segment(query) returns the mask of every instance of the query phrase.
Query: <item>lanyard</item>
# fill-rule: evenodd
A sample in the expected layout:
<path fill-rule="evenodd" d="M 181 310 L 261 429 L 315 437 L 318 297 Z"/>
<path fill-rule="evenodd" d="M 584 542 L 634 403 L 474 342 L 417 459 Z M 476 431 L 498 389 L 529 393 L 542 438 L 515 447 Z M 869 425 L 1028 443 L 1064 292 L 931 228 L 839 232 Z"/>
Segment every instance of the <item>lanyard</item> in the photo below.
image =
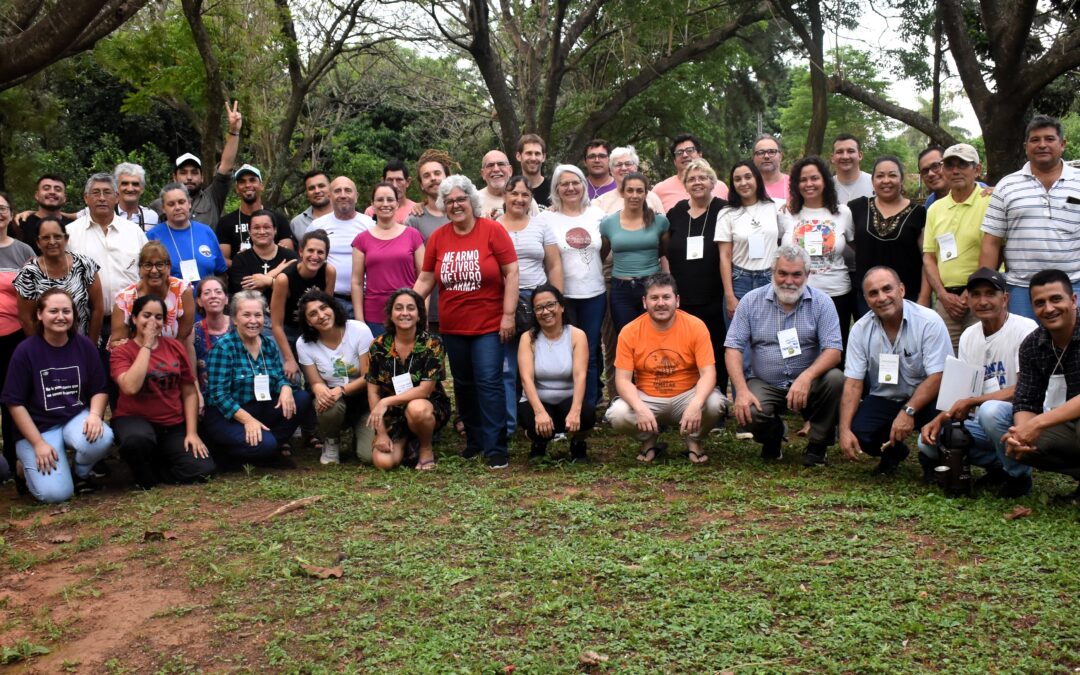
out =
<path fill-rule="evenodd" d="M 254 376 L 258 376 L 260 373 L 256 371 L 256 361 L 251 356 L 247 348 L 242 345 L 242 347 L 247 358 L 249 366 Z M 259 371 L 260 370 L 264 372 L 261 374 L 266 374 L 267 368 L 265 362 L 261 342 L 258 360 Z"/>
<path fill-rule="evenodd" d="M 175 240 L 173 233 L 173 228 L 168 223 L 166 226 L 172 243 L 179 257 L 183 260 L 182 255 L 179 250 L 178 244 Z M 189 222 L 189 226 L 187 229 L 189 233 L 189 238 L 191 253 L 191 260 L 195 260 L 194 237 L 191 224 Z"/>
<path fill-rule="evenodd" d="M 408 361 L 406 367 L 406 373 L 402 374 L 407 374 L 411 373 L 411 365 L 412 359 L 414 354 L 411 353 Z M 398 358 L 392 358 L 393 366 L 393 377 L 397 377 L 396 366 L 398 362 Z"/>
<path fill-rule="evenodd" d="M 1055 374 L 1057 370 L 1061 365 L 1063 359 L 1068 349 L 1071 344 L 1071 341 L 1061 352 L 1060 356 L 1057 356 L 1056 364 L 1055 365 L 1051 372 L 1051 375 Z M 1056 345 L 1055 347 L 1051 341 L 1051 346 L 1054 354 L 1057 355 Z"/>

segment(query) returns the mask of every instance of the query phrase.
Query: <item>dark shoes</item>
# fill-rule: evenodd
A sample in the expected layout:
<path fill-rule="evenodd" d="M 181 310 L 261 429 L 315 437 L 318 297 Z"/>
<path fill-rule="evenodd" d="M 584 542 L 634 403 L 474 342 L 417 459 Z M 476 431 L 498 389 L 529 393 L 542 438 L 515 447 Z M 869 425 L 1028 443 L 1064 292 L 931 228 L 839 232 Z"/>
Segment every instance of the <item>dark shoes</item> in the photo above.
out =
<path fill-rule="evenodd" d="M 817 443 L 809 443 L 807 447 L 802 460 L 803 467 L 809 467 L 822 466 L 826 464 L 826 457 L 828 446 Z"/>
<path fill-rule="evenodd" d="M 901 464 L 907 457 L 910 452 L 909 448 L 905 445 L 901 443 L 897 444 L 894 443 L 886 448 L 883 452 L 881 459 L 878 464 L 872 471 L 872 475 L 876 475 L 891 476 L 895 474 Z"/>
<path fill-rule="evenodd" d="M 570 461 L 573 463 L 588 463 L 587 446 L 585 440 L 579 441 L 572 440 L 570 443 Z"/>
<path fill-rule="evenodd" d="M 1005 478 L 998 493 L 999 497 L 1005 499 L 1014 499 L 1026 496 L 1032 491 L 1032 479 L 1030 475 L 1012 476 L 1005 474 Z"/>
<path fill-rule="evenodd" d="M 973 486 L 977 490 L 996 488 L 1005 484 L 1010 477 L 1000 466 L 995 466 L 987 469 L 985 474 L 974 482 Z M 1030 477 L 1028 477 L 1028 488 L 1030 491 Z"/>
<path fill-rule="evenodd" d="M 781 460 L 783 456 L 782 447 L 782 438 L 776 437 L 775 439 L 771 439 L 764 442 L 761 449 L 761 459 L 768 461 L 777 461 Z"/>

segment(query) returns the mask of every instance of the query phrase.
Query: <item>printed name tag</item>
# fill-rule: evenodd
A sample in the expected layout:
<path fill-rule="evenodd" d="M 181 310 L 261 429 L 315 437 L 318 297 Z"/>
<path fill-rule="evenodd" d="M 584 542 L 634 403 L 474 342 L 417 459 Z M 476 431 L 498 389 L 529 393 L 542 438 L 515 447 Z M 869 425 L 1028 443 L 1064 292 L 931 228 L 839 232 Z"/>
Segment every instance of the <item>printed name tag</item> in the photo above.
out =
<path fill-rule="evenodd" d="M 693 236 L 687 238 L 686 249 L 686 260 L 695 260 L 703 258 L 704 236 Z"/>
<path fill-rule="evenodd" d="M 983 395 L 988 395 L 1000 391 L 1001 387 L 997 377 L 986 378 L 983 383 L 982 392 Z"/>
<path fill-rule="evenodd" d="M 254 376 L 254 390 L 256 401 L 271 401 L 270 383 L 269 376 L 264 374 Z"/>
<path fill-rule="evenodd" d="M 878 382 L 882 384 L 887 384 L 894 385 L 899 383 L 899 355 L 895 354 L 879 354 L 879 365 Z"/>
<path fill-rule="evenodd" d="M 796 328 L 790 328 L 778 331 L 777 336 L 781 352 L 782 358 L 787 359 L 801 354 L 801 349 Z"/>
<path fill-rule="evenodd" d="M 1064 374 L 1055 374 L 1050 377 L 1044 403 L 1044 411 L 1049 411 L 1058 408 L 1065 403 L 1067 390 Z"/>
<path fill-rule="evenodd" d="M 819 256 L 823 255 L 823 237 L 820 231 L 810 231 L 804 234 L 804 245 L 807 252 L 810 256 Z"/>
<path fill-rule="evenodd" d="M 414 387 L 411 376 L 408 372 L 403 374 L 392 377 L 392 382 L 396 395 L 401 395 L 408 391 Z"/>
<path fill-rule="evenodd" d="M 958 254 L 957 244 L 955 236 L 951 232 L 935 237 L 939 247 L 939 262 L 945 262 L 953 260 L 957 258 Z"/>
<path fill-rule="evenodd" d="M 765 242 L 764 235 L 759 232 L 753 232 L 748 238 L 748 258 L 758 260 L 765 258 Z"/>
<path fill-rule="evenodd" d="M 251 248 L 252 245 L 251 245 L 250 241 L 242 241 L 240 245 L 240 251 L 242 252 L 247 250 Z"/>
<path fill-rule="evenodd" d="M 199 281 L 201 277 L 196 260 L 192 259 L 190 260 L 181 260 L 180 268 L 182 277 L 185 282 L 191 283 Z"/>

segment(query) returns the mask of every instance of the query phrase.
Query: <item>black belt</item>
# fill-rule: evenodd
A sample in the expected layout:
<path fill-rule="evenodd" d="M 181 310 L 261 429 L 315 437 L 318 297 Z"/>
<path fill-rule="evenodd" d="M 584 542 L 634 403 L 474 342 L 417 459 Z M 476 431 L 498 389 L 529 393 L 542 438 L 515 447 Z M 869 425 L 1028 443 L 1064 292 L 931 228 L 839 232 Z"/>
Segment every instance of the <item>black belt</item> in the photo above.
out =
<path fill-rule="evenodd" d="M 966 286 L 955 286 L 953 287 L 945 287 L 944 290 L 949 293 L 956 295 L 960 295 L 966 291 Z"/>
<path fill-rule="evenodd" d="M 335 293 L 334 296 L 336 298 L 352 301 L 351 294 L 343 294 Z"/>

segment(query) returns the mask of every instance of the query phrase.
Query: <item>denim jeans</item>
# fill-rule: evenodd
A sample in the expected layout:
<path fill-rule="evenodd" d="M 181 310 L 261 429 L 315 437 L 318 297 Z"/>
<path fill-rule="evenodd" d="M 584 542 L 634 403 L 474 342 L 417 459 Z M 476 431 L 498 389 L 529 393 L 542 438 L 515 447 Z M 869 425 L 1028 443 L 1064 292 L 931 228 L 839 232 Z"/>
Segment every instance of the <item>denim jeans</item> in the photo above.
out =
<path fill-rule="evenodd" d="M 586 383 L 585 402 L 596 407 L 599 400 L 601 380 L 601 331 L 607 303 L 605 293 L 591 298 L 578 299 L 566 298 L 567 307 L 570 313 L 570 323 L 585 332 L 589 349 L 589 357 Z M 613 397 L 615 392 L 610 392 Z"/>
<path fill-rule="evenodd" d="M 857 439 L 863 452 L 869 456 L 880 457 L 883 453 L 882 446 L 889 438 L 893 421 L 905 405 L 905 400 L 896 400 L 867 395 L 860 403 L 851 424 L 851 430 Z M 936 416 L 937 412 L 932 406 L 926 406 L 917 413 L 914 420 L 915 430 L 919 430 Z"/>
<path fill-rule="evenodd" d="M 385 325 L 383 322 L 373 321 L 365 321 L 366 324 L 371 331 L 374 338 L 378 338 L 386 332 Z"/>
<path fill-rule="evenodd" d="M 1033 468 L 1006 455 L 1006 444 L 1001 439 L 1012 424 L 1013 418 L 1013 407 L 1011 402 L 1001 401 L 985 401 L 977 410 L 975 420 L 977 425 L 982 431 L 988 445 L 993 449 L 993 453 L 1004 469 L 1010 476 L 1017 477 L 1031 474 Z M 971 428 L 973 426 L 970 421 L 966 425 L 971 432 L 978 446 L 979 438 Z"/>
<path fill-rule="evenodd" d="M 1007 288 L 1009 295 L 1008 307 L 1009 312 L 1029 318 L 1033 320 L 1037 320 L 1034 314 L 1030 299 L 1030 292 L 1028 287 L 1024 287 L 1007 284 Z M 1080 294 L 1080 283 L 1073 284 L 1073 292 Z"/>
<path fill-rule="evenodd" d="M 480 335 L 465 335 L 443 334 L 442 338 L 449 360 L 458 410 L 465 427 L 467 450 L 480 450 L 486 458 L 506 458 L 508 454 L 507 444 L 506 399 L 502 376 L 504 351 L 497 332 Z"/>
<path fill-rule="evenodd" d="M 294 389 L 293 394 L 297 412 L 287 420 L 277 406 L 277 399 L 269 401 L 247 401 L 241 407 L 270 430 L 264 431 L 260 442 L 254 447 L 247 442 L 244 425 L 232 418 L 227 420 L 213 405 L 207 405 L 203 420 L 204 440 L 211 449 L 235 460 L 246 461 L 257 461 L 270 459 L 278 455 L 281 446 L 287 444 L 292 435 L 302 422 L 307 421 L 314 427 L 314 409 L 312 405 L 312 395 L 302 389 Z"/>
<path fill-rule="evenodd" d="M 520 395 L 517 354 L 521 336 L 517 336 L 503 344 L 504 358 L 502 366 L 502 375 L 505 392 L 507 417 L 506 422 L 508 437 L 513 435 L 516 429 L 517 419 L 517 405 Z M 533 289 L 521 289 L 519 294 L 530 302 L 533 294 Z"/>
<path fill-rule="evenodd" d="M 38 471 L 34 448 L 26 439 L 20 439 L 16 444 L 16 455 L 22 463 L 28 490 L 37 500 L 50 503 L 61 502 L 71 498 L 74 493 L 72 474 L 66 455 L 66 449 L 71 448 L 75 454 L 75 474 L 80 478 L 86 478 L 94 464 L 104 458 L 114 439 L 112 429 L 103 422 L 103 433 L 95 442 L 88 442 L 83 432 L 83 426 L 90 410 L 85 410 L 64 424 L 41 432 L 42 439 L 55 449 L 58 457 L 56 468 L 46 475 Z"/>
<path fill-rule="evenodd" d="M 740 300 L 750 291 L 760 287 L 765 286 L 771 283 L 771 269 L 757 270 L 749 270 L 733 265 L 732 268 L 732 290 L 736 298 Z M 725 310 L 725 327 L 730 326 L 730 321 Z"/>
<path fill-rule="evenodd" d="M 644 285 L 645 277 L 630 279 L 611 278 L 611 287 L 610 304 L 612 325 L 617 340 L 618 335 L 625 326 L 644 312 L 643 299 L 645 291 Z"/>

